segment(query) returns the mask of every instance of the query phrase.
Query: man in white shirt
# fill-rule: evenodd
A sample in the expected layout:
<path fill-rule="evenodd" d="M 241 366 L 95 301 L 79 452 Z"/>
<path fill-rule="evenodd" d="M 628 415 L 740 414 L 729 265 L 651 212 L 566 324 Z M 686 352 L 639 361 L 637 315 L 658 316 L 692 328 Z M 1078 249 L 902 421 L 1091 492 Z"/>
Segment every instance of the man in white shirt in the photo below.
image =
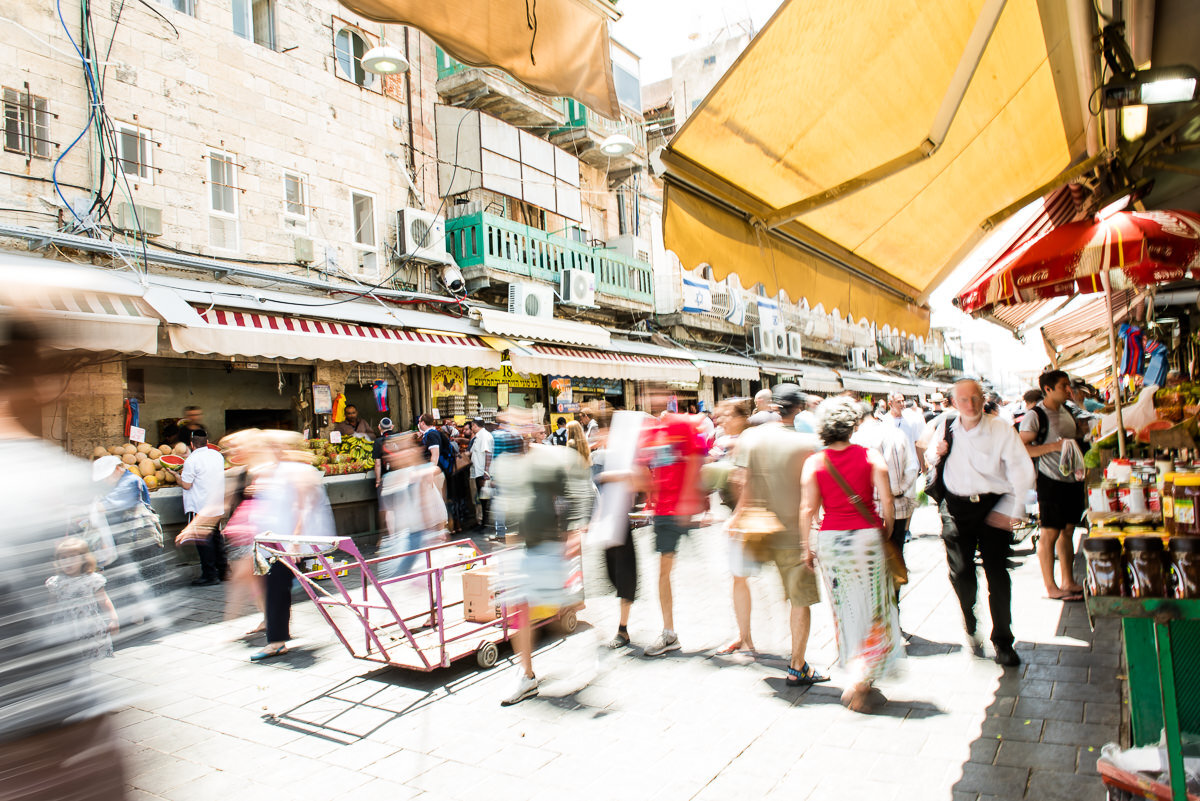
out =
<path fill-rule="evenodd" d="M 953 385 L 951 403 L 958 416 L 942 419 L 926 452 L 926 464 L 936 465 L 944 458 L 946 462 L 943 472 L 945 496 L 940 506 L 950 579 L 961 605 L 966 633 L 973 651 L 979 648 L 974 607 L 977 591 L 975 552 L 980 552 L 988 584 L 989 604 L 993 625 L 991 637 L 996 652 L 995 661 L 1006 667 L 1020 665 L 1011 628 L 1011 582 L 1007 566 L 1011 546 L 1013 525 L 1024 514 L 1024 499 L 1036 481 L 1033 465 L 1021 440 L 1012 427 L 997 416 L 983 413 L 984 397 L 979 383 L 966 378 Z"/>
<path fill-rule="evenodd" d="M 474 484 L 479 505 L 481 510 L 480 525 L 486 527 L 489 508 L 489 498 L 482 497 L 485 484 L 490 480 L 490 473 L 491 463 L 494 452 L 494 439 L 492 435 L 486 428 L 482 418 L 475 418 L 468 423 L 472 437 L 469 448 L 469 452 L 471 460 L 470 476 Z"/>
<path fill-rule="evenodd" d="M 920 424 L 916 424 L 910 417 L 905 415 L 905 399 L 902 393 L 894 392 L 889 394 L 887 403 L 888 410 L 881 420 L 885 425 L 897 429 L 904 435 L 913 451 L 920 469 L 923 458 L 923 454 L 918 453 L 916 443 L 925 428 L 923 419 Z"/>
<path fill-rule="evenodd" d="M 223 539 L 216 526 L 224 513 L 225 490 L 224 469 L 224 457 L 218 450 L 208 447 L 207 433 L 203 430 L 193 431 L 189 446 L 191 450 L 177 481 L 182 489 L 184 512 L 189 525 L 199 528 L 202 538 L 195 541 L 202 574 L 191 583 L 196 586 L 216 585 L 228 572 Z"/>

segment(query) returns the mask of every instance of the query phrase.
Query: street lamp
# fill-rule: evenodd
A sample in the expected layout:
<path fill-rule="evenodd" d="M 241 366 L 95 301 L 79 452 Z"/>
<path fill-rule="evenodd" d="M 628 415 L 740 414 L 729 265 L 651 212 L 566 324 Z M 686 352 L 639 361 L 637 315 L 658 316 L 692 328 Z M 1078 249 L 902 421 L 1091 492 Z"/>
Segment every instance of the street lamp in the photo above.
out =
<path fill-rule="evenodd" d="M 631 138 L 623 134 L 618 133 L 610 136 L 603 141 L 600 146 L 601 152 L 610 157 L 619 157 L 628 155 L 635 150 L 635 144 Z"/>
<path fill-rule="evenodd" d="M 386 43 L 382 43 L 371 48 L 363 55 L 361 62 L 363 69 L 374 74 L 384 75 L 397 74 L 407 72 L 409 68 L 409 62 L 400 50 Z"/>

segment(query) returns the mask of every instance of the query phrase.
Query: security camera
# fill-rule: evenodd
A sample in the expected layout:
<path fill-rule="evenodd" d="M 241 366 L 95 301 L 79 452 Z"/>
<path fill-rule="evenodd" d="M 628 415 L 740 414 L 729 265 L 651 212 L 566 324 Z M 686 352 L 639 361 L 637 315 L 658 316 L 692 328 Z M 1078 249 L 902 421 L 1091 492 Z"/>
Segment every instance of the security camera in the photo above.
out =
<path fill-rule="evenodd" d="M 464 294 L 465 290 L 465 284 L 463 276 L 457 265 L 447 264 L 441 267 L 440 274 L 441 279 L 445 286 L 452 294 L 457 295 Z"/>

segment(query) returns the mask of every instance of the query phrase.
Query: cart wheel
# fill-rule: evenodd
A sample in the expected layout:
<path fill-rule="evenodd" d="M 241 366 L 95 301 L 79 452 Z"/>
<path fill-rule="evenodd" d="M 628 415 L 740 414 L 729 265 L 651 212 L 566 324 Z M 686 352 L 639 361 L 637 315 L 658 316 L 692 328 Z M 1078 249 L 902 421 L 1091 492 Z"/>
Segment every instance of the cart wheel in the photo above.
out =
<path fill-rule="evenodd" d="M 565 634 L 570 634 L 574 632 L 578 625 L 578 618 L 575 610 L 571 610 L 562 614 L 558 621 L 558 625 Z"/>
<path fill-rule="evenodd" d="M 498 660 L 499 653 L 497 645 L 492 642 L 485 642 L 479 646 L 475 654 L 477 663 L 482 669 L 488 669 L 494 666 Z"/>

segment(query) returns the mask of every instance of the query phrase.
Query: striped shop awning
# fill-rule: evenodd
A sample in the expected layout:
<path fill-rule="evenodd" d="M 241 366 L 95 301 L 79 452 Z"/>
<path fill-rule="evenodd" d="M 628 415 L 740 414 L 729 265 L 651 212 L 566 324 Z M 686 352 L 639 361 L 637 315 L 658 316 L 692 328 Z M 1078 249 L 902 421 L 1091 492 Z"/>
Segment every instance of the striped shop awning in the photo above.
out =
<path fill-rule="evenodd" d="M 700 371 L 690 360 L 617 351 L 600 351 L 535 344 L 528 347 L 509 351 L 513 369 L 518 372 L 597 378 L 660 381 L 699 382 Z"/>
<path fill-rule="evenodd" d="M 172 345 L 179 352 L 216 353 L 221 355 L 351 362 L 423 365 L 444 365 L 496 369 L 500 368 L 500 354 L 477 337 L 450 333 L 441 334 L 388 327 L 221 309 L 196 308 L 204 324 L 168 329 Z"/>

